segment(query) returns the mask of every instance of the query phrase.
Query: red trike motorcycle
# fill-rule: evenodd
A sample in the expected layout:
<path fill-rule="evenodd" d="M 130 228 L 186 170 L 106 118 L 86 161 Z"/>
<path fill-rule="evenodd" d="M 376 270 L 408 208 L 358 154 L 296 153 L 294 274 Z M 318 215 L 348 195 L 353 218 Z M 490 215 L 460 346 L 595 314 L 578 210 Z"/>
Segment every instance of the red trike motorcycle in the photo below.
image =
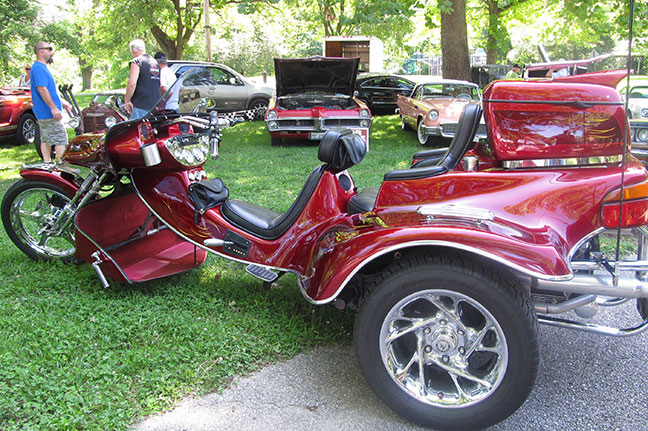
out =
<path fill-rule="evenodd" d="M 468 103 L 449 149 L 418 152 L 410 168 L 386 172 L 380 188 L 358 190 L 347 169 L 361 162 L 368 148 L 351 130 L 329 130 L 321 141 L 317 153 L 322 164 L 313 170 L 291 208 L 280 214 L 231 197 L 223 181 L 208 177 L 202 166 L 208 157 L 217 157 L 223 128 L 232 122 L 215 114 L 208 87 L 190 74 L 179 79 L 165 97 L 178 97 L 181 114 L 155 110 L 142 119 L 118 123 L 103 134 L 84 134 L 72 139 L 64 159 L 89 171 L 83 178 L 73 169 L 40 165 L 25 166 L 2 200 L 2 222 L 14 244 L 34 259 L 75 259 L 92 264 L 104 286 L 109 278 L 134 284 L 197 268 L 210 253 L 245 264 L 250 273 L 269 283 L 284 271 L 297 274 L 301 291 L 309 302 L 359 308 L 355 333 L 358 360 L 369 385 L 388 406 L 415 423 L 441 428 L 478 428 L 504 420 L 524 402 L 534 383 L 539 363 L 538 322 L 619 337 L 638 333 L 648 328 L 648 261 L 643 260 L 648 221 L 648 171 L 627 151 L 628 127 L 621 97 L 614 87 L 625 72 L 603 72 L 553 80 L 493 82 L 484 92 L 483 111 L 489 137 L 474 143 L 483 108 Z M 631 328 L 604 327 L 554 316 L 574 310 L 579 316 L 592 317 L 598 305 L 615 305 L 634 299 L 642 322 Z M 598 238 L 604 231 L 635 228 L 642 239 L 637 261 L 625 261 L 601 254 Z"/>

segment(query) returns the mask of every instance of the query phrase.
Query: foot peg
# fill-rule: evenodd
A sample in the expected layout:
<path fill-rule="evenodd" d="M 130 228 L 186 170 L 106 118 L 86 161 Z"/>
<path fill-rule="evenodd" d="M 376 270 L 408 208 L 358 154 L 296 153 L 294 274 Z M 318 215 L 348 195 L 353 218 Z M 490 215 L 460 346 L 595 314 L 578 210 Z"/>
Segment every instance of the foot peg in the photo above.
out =
<path fill-rule="evenodd" d="M 248 273 L 268 283 L 272 283 L 274 281 L 278 278 L 278 274 L 258 265 L 250 264 L 245 268 Z"/>

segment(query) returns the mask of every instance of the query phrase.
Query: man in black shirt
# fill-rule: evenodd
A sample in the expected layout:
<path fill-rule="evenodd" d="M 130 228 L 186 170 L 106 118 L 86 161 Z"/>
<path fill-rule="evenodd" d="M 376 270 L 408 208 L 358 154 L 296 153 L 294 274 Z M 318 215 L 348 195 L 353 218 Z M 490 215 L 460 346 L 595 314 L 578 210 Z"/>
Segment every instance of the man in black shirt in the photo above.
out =
<path fill-rule="evenodd" d="M 139 39 L 134 39 L 128 44 L 133 58 L 130 62 L 130 70 L 128 83 L 126 88 L 125 103 L 125 108 L 130 114 L 130 119 L 134 119 L 142 117 L 155 106 L 161 95 L 160 88 L 160 72 L 158 64 L 155 59 L 145 53 L 145 45 L 143 41 Z"/>

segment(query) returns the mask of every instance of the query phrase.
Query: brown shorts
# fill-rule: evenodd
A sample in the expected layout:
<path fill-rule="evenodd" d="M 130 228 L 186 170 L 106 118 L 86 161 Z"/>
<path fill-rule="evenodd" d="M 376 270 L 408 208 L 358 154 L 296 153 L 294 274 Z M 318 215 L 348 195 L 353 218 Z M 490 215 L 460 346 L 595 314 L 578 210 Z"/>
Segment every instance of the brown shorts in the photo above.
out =
<path fill-rule="evenodd" d="M 45 142 L 51 146 L 62 145 L 66 146 L 68 142 L 68 136 L 62 122 L 54 119 L 42 119 L 37 121 L 40 128 L 41 142 Z"/>

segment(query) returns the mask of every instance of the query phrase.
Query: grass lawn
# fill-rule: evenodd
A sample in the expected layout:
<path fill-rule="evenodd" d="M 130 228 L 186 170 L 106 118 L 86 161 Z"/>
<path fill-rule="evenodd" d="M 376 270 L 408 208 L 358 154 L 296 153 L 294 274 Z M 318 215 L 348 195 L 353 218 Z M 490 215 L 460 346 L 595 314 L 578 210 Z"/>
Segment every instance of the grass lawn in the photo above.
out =
<path fill-rule="evenodd" d="M 171 408 L 183 396 L 223 389 L 238 375 L 248 373 L 270 362 L 289 357 L 322 343 L 350 343 L 354 314 L 327 306 L 311 306 L 301 295 L 291 274 L 279 279 L 280 289 L 264 290 L 260 281 L 246 274 L 242 265 L 210 256 L 202 267 L 182 275 L 136 285 L 114 283 L 104 290 L 90 265 L 33 262 L 20 252 L 1 229 L 0 238 L 0 430 L 44 430 L 49 429 L 94 430 L 124 429 L 144 416 Z M 211 177 L 221 177 L 230 190 L 230 196 L 278 211 L 287 210 L 312 169 L 318 165 L 316 145 L 300 143 L 282 147 L 271 147 L 263 122 L 241 124 L 225 132 L 220 159 L 205 166 Z M 360 188 L 379 185 L 386 170 L 408 167 L 413 153 L 421 149 L 413 132 L 402 133 L 397 116 L 376 117 L 372 129 L 370 151 L 363 162 L 349 171 Z M 0 195 L 17 179 L 21 164 L 39 160 L 33 147 L 0 146 Z"/>

